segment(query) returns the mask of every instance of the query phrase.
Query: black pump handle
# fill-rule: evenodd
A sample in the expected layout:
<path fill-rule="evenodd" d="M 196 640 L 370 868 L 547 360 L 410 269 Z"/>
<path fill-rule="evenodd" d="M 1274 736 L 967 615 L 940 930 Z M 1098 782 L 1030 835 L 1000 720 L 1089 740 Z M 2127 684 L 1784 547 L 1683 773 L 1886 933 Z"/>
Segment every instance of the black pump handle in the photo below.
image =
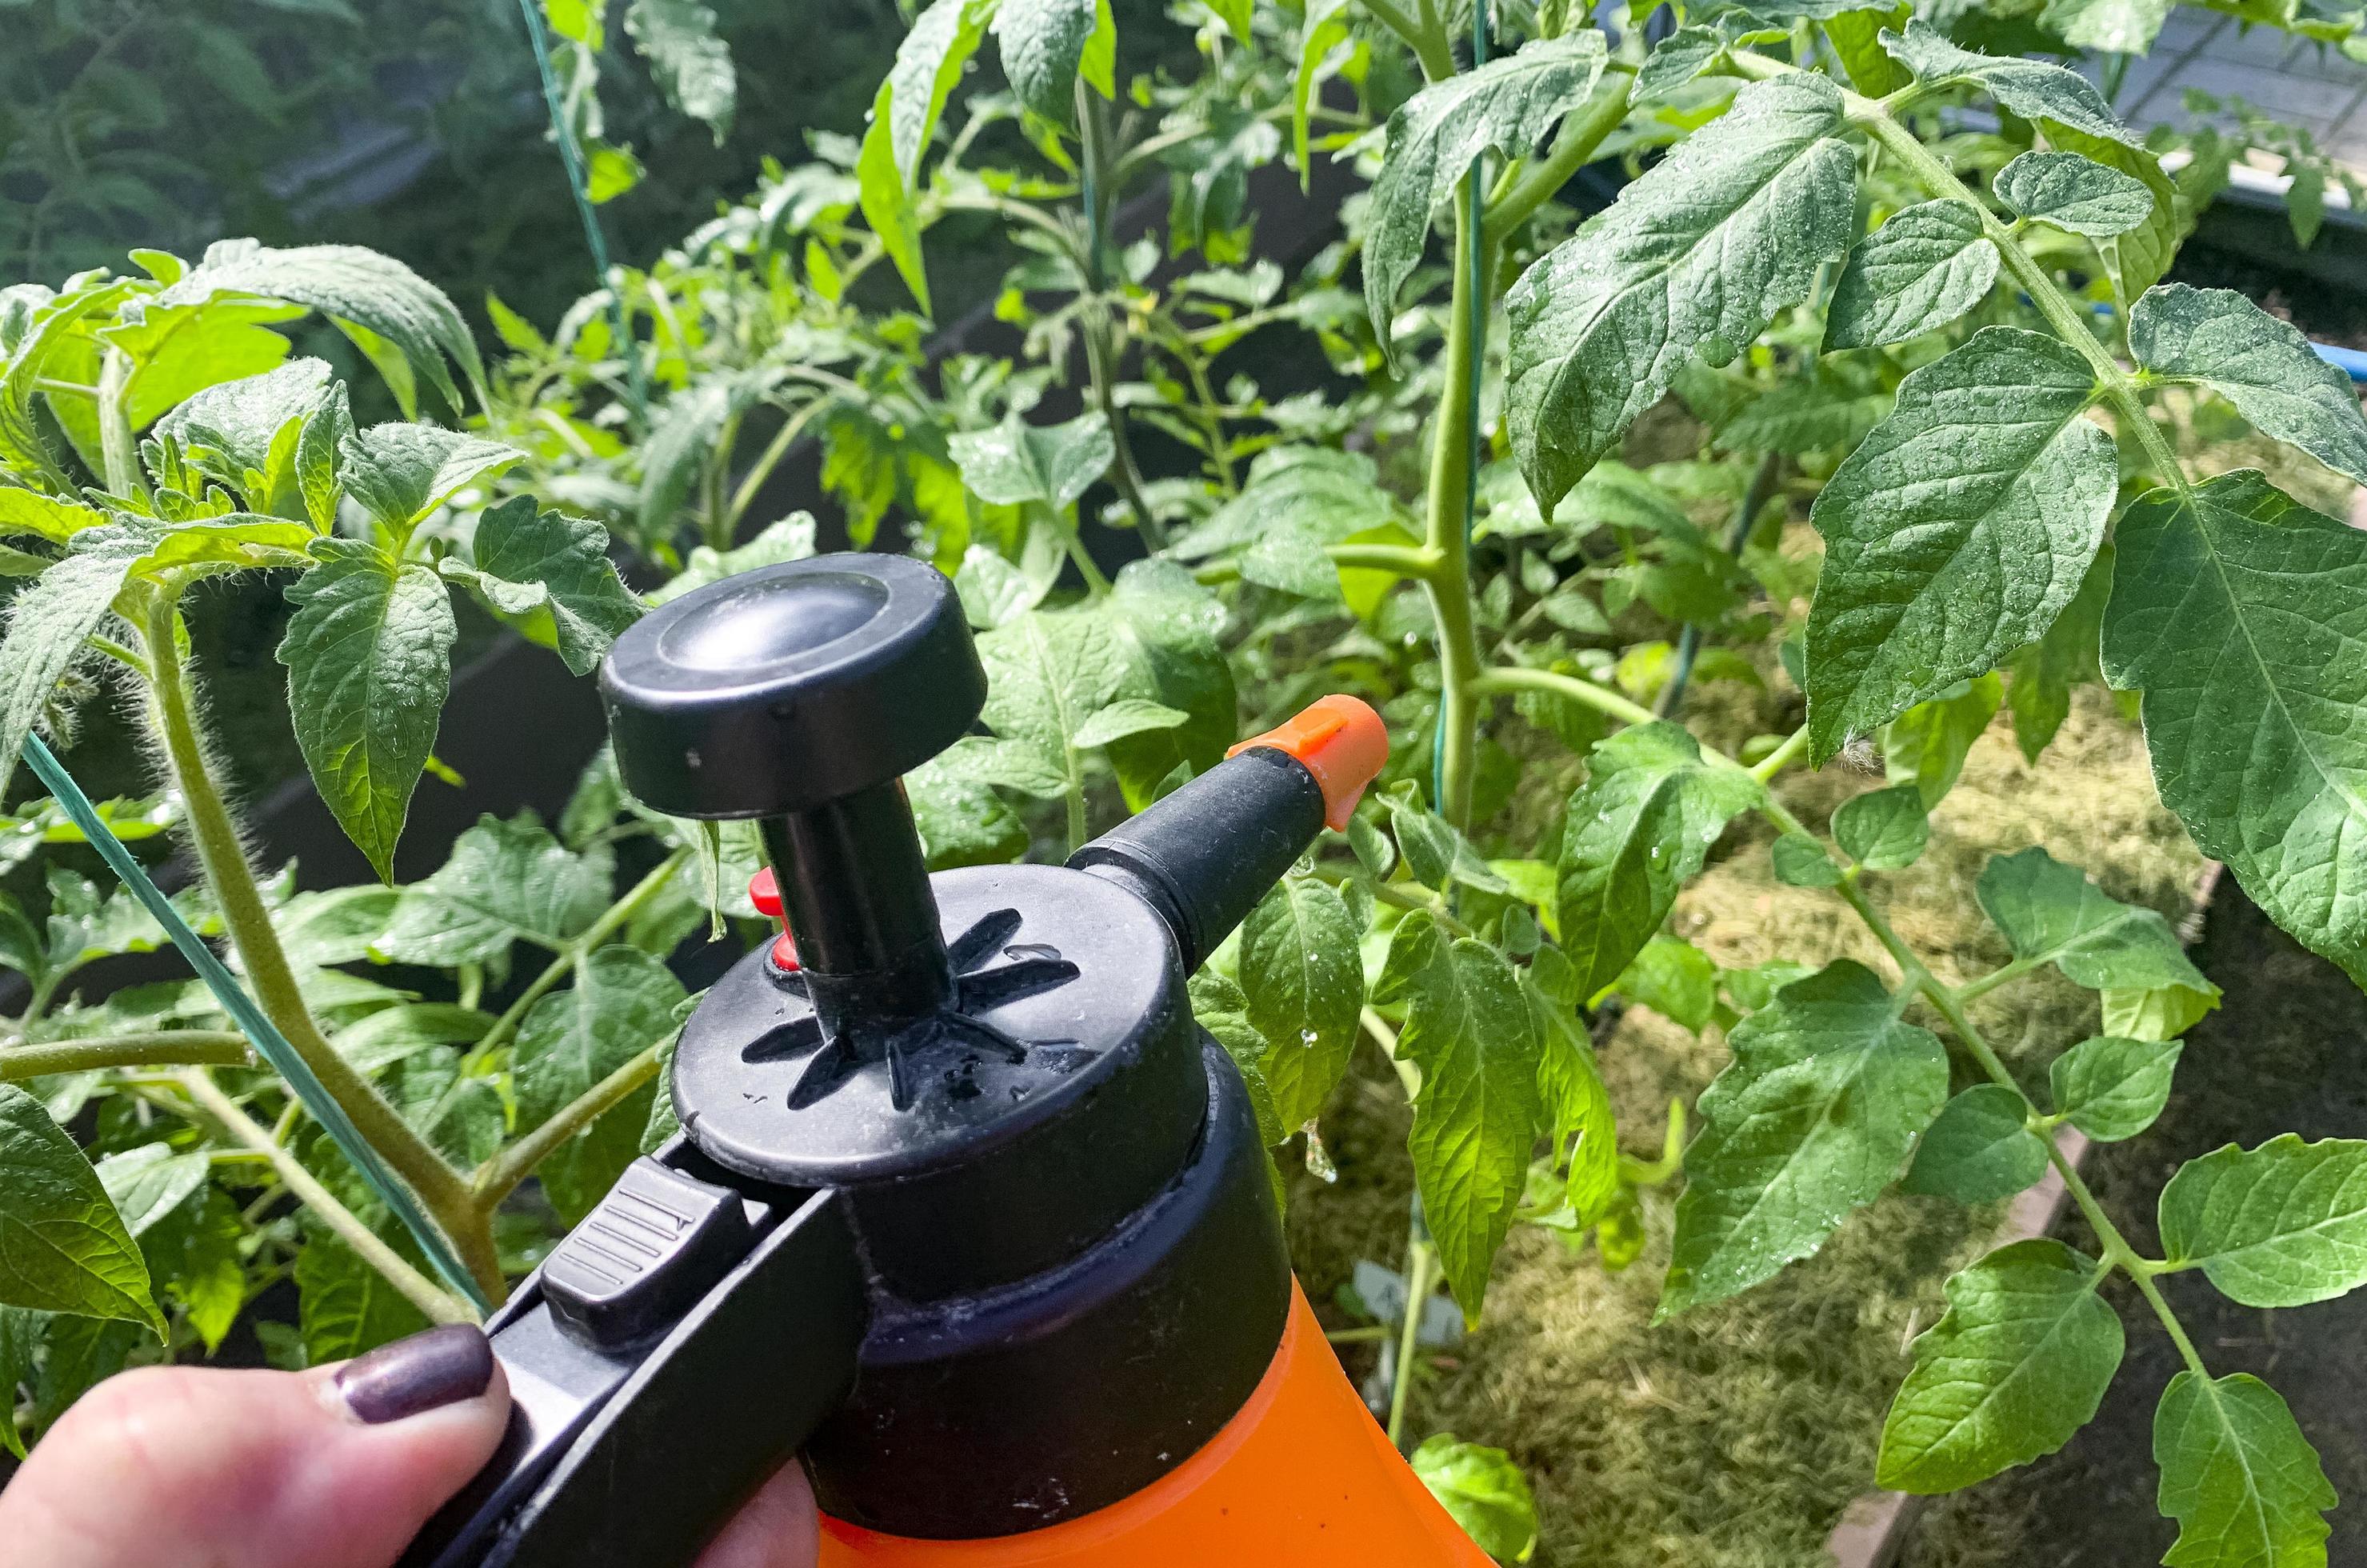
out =
<path fill-rule="evenodd" d="M 487 1326 L 513 1394 L 510 1426 L 492 1461 L 422 1530 L 397 1568 L 678 1568 L 691 1562 L 740 1506 L 798 1449 L 850 1387 L 869 1313 L 856 1254 L 838 1194 L 756 1187 L 719 1171 L 681 1139 L 636 1164 Z"/>

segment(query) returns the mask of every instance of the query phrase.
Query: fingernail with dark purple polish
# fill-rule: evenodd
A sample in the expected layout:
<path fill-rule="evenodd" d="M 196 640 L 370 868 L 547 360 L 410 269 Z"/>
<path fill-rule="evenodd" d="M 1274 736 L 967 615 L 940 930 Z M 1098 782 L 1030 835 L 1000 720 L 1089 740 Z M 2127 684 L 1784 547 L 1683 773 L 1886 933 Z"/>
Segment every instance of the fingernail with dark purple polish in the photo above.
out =
<path fill-rule="evenodd" d="M 494 1363 L 488 1338 L 479 1328 L 465 1324 L 435 1327 L 385 1346 L 350 1362 L 335 1375 L 335 1383 L 355 1416 L 368 1425 L 391 1422 L 480 1395 L 490 1383 Z"/>

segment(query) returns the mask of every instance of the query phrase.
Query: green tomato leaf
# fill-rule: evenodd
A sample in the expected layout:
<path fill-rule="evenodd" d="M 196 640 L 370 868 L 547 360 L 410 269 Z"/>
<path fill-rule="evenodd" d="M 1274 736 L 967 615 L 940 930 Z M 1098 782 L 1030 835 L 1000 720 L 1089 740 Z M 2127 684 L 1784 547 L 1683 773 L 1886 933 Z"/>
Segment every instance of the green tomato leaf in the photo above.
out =
<path fill-rule="evenodd" d="M 2056 1113 L 2090 1138 L 2099 1142 L 2116 1142 L 2135 1136 L 2155 1122 L 2166 1104 L 2182 1046 L 2178 1040 L 2157 1041 L 2106 1036 L 2088 1039 L 2065 1051 L 2050 1066 L 2050 1083 Z"/>
<path fill-rule="evenodd" d="M 1445 1433 L 1428 1437 L 1410 1459 L 1413 1471 L 1475 1544 L 1499 1562 L 1526 1563 L 1534 1557 L 1539 1538 L 1535 1503 L 1526 1478 L 1505 1451 L 1462 1441 Z"/>
<path fill-rule="evenodd" d="M 1718 969 L 1715 962 L 1692 944 L 1673 937 L 1659 934 L 1650 939 L 1613 984 L 1612 990 L 1696 1033 L 1713 1020 L 1717 1004 Z"/>
<path fill-rule="evenodd" d="M 106 521 L 105 516 L 95 507 L 13 486 L 0 486 L 0 535 L 30 534 L 63 545 L 84 529 L 98 527 Z"/>
<path fill-rule="evenodd" d="M 1947 1312 L 1914 1342 L 1914 1364 L 1886 1420 L 1875 1474 L 1879 1486 L 1926 1495 L 1954 1491 L 2057 1450 L 2093 1417 L 2124 1355 L 2124 1339 L 2118 1315 L 2095 1290 L 2106 1270 L 2052 1239 L 2033 1239 L 1995 1251 L 1946 1281 Z"/>
<path fill-rule="evenodd" d="M 1238 734 L 1238 697 L 1229 664 L 1217 641 L 1228 613 L 1210 590 L 1195 581 L 1187 569 L 1171 561 L 1155 559 L 1129 563 L 1120 571 L 1103 608 L 1127 670 L 1118 693 L 1184 715 L 1181 723 L 1139 731 L 1111 743 L 1106 751 L 1129 809 L 1140 812 L 1156 800 L 1160 785 L 1183 766 L 1195 774 L 1219 763 Z"/>
<path fill-rule="evenodd" d="M 2017 959 L 2032 964 L 2053 963 L 2076 983 L 2093 989 L 2148 989 L 2176 984 L 2215 993 L 2215 987 L 2191 963 L 2169 922 L 2156 911 L 2122 903 L 2099 890 L 2079 869 L 2054 859 L 2044 848 L 2034 846 L 2009 856 L 1993 857 L 1983 870 L 1975 891 L 1983 909 L 2006 937 Z"/>
<path fill-rule="evenodd" d="M 294 1276 L 299 1291 L 299 1325 L 307 1362 L 315 1367 L 359 1355 L 430 1326 L 424 1313 L 331 1231 L 308 1223 L 302 1246 L 298 1250 Z"/>
<path fill-rule="evenodd" d="M 2042 635 L 2078 592 L 2101 542 L 2118 486 L 2118 462 L 2111 436 L 2082 415 L 2096 392 L 2093 373 L 2078 353 L 2049 335 L 1994 326 L 1902 382 L 1893 414 L 1841 464 L 1810 512 L 1828 549 L 1809 620 L 1806 660 L 1811 750 L 1816 761 L 1962 680 L 1986 675 L 2016 648 Z"/>
<path fill-rule="evenodd" d="M 276 656 L 289 670 L 289 701 L 297 739 L 322 798 L 383 881 L 391 881 L 393 853 L 406 817 L 409 801 L 430 754 L 449 686 L 449 653 L 458 631 L 445 585 L 433 569 L 416 562 L 397 566 L 377 547 L 350 540 L 323 539 L 313 547 L 321 564 L 289 585 L 288 597 L 297 607 Z"/>
<path fill-rule="evenodd" d="M 2172 1379 L 2157 1411 L 2153 1453 L 2160 1472 L 2158 1507 L 2180 1525 L 2180 1535 L 2163 1562 L 2169 1568 L 2324 1568 L 2329 1528 L 2322 1517 L 2338 1500 L 2319 1460 L 2280 1394 L 2248 1373 L 2213 1380 L 2184 1369 Z"/>
<path fill-rule="evenodd" d="M 2060 35 L 2075 51 L 2142 55 L 2147 53 L 2169 14 L 2174 0 L 2050 0 L 2039 19 L 2043 27 Z"/>
<path fill-rule="evenodd" d="M 1925 1135 L 1901 1185 L 1909 1193 L 1949 1198 L 1966 1204 L 1987 1202 L 2018 1194 L 2042 1178 L 2048 1163 L 2045 1143 L 2026 1126 L 2027 1105 L 2019 1091 L 1996 1083 L 1975 1085 L 1949 1100 Z"/>
<path fill-rule="evenodd" d="M 2018 652 L 2008 663 L 2006 700 L 2024 759 L 2034 766 L 2069 715 L 2072 690 L 2079 685 L 2101 678 L 2101 630 L 2114 572 L 2114 549 L 2109 540 L 2099 551 L 2072 601 L 2037 642 Z"/>
<path fill-rule="evenodd" d="M 2146 222 L 2152 215 L 2153 195 L 2140 180 L 2075 153 L 2032 153 L 2017 155 L 1998 174 L 1993 187 L 1999 200 L 2019 216 L 2079 234 L 2101 238 L 2121 234 Z"/>
<path fill-rule="evenodd" d="M 1001 506 L 1040 502 L 1059 510 L 1070 506 L 1108 470 L 1116 454 L 1113 437 L 1104 415 L 1095 411 L 1058 426 L 1028 426 L 1014 411 L 1000 426 L 988 430 L 957 433 L 947 442 L 965 485 L 982 501 Z"/>
<path fill-rule="evenodd" d="M 467 485 L 517 462 L 524 454 L 512 448 L 430 426 L 412 424 L 384 424 L 345 437 L 340 444 L 338 477 L 345 492 L 389 529 L 400 537 Z"/>
<path fill-rule="evenodd" d="M 1515 52 L 1431 84 L 1395 110 L 1388 122 L 1387 156 L 1371 190 L 1371 218 L 1363 260 L 1365 301 L 1377 340 L 1394 358 L 1392 323 L 1405 281 L 1419 262 L 1430 233 L 1433 213 L 1467 176 L 1475 159 L 1491 150 L 1515 158 L 1527 156 L 1565 113 L 1581 104 L 1602 76 L 1606 58 L 1603 35 L 1591 28 L 1527 42 Z"/>
<path fill-rule="evenodd" d="M 1891 58 L 1879 41 L 1882 29 L 1903 25 L 1911 8 L 1904 4 L 1888 6 L 1865 5 L 1863 0 L 1855 0 L 1858 7 L 1821 17 L 1821 27 L 1856 92 L 1870 97 L 1884 97 L 1910 83 L 1911 76 Z"/>
<path fill-rule="evenodd" d="M 1522 977 L 1542 1041 L 1538 1085 L 1557 1158 L 1573 1136 L 1565 1195 L 1575 1223 L 1582 1227 L 1601 1221 L 1621 1192 L 1615 1115 L 1586 1029 L 1568 997 L 1555 994 L 1554 971 L 1567 978 L 1569 969 L 1557 948 L 1541 948 Z"/>
<path fill-rule="evenodd" d="M 2181 490 L 2154 490 L 2130 506 L 2115 528 L 2119 557 L 2102 638 L 2106 676 L 2116 687 L 2142 689 L 2146 737 L 2159 793 L 2205 854 L 2225 862 L 2258 904 L 2285 929 L 2367 984 L 2367 726 L 2360 723 L 2367 676 L 2355 650 L 2367 623 L 2367 535 L 2293 502 L 2256 472 L 2242 470 Z"/>
<path fill-rule="evenodd" d="M 448 355 L 483 397 L 484 375 L 472 334 L 447 297 L 403 264 L 379 253 L 356 246 L 319 245 L 276 250 L 248 239 L 218 241 L 208 247 L 202 261 L 154 298 L 153 307 L 199 304 L 221 296 L 252 296 L 304 305 L 330 318 L 368 350 L 377 339 L 394 358 L 371 355 L 383 373 L 399 367 L 388 379 L 407 419 L 417 416 L 411 379 L 420 376 L 436 388 L 455 415 L 464 411 L 463 401 L 445 362 Z"/>
<path fill-rule="evenodd" d="M 708 124 L 719 147 L 730 129 L 737 102 L 737 81 L 729 46 L 719 34 L 715 11 L 697 0 L 630 0 L 623 23 L 671 107 L 683 115 Z"/>
<path fill-rule="evenodd" d="M 1743 86 L 1727 114 L 1687 138 L 1567 242 L 1529 267 L 1508 296 L 1510 339 L 1506 407 L 1513 449 L 1541 512 L 1546 516 L 1643 411 L 1658 401 L 1696 348 L 1730 354 L 1754 338 L 1776 312 L 1806 297 L 1819 266 L 1846 248 L 1854 225 L 1856 157 L 1843 137 L 1840 90 L 1820 76 L 1804 73 Z"/>
<path fill-rule="evenodd" d="M 1984 233 L 1979 212 L 1965 203 L 1942 199 L 1901 210 L 1851 251 L 1828 307 L 1825 348 L 1835 350 L 1880 347 L 1903 342 L 1951 324 L 1985 299 L 1995 281 L 2001 257 Z"/>
<path fill-rule="evenodd" d="M 5 791 L 24 744 L 43 717 L 57 687 L 84 651 L 85 640 L 101 627 L 149 539 L 123 527 L 85 532 L 73 551 L 18 591 L 10 601 L 6 635 L 0 639 L 0 791 Z"/>
<path fill-rule="evenodd" d="M 2100 997 L 2103 1027 L 2109 1034 L 2152 1042 L 2163 1042 L 2178 1039 L 2218 1006 L 2220 993 L 2215 984 L 2204 989 L 2175 985 L 2144 990 L 2104 988 Z"/>
<path fill-rule="evenodd" d="M 2236 291 L 2173 284 L 2154 288 L 2135 303 L 2129 319 L 2130 350 L 2139 364 L 2161 376 L 2197 381 L 2226 399 L 2257 428 L 2360 482 L 2367 483 L 2367 421 L 2348 375 L 2316 356 L 2301 332 Z"/>
<path fill-rule="evenodd" d="M 1779 836 L 1771 846 L 1772 868 L 1778 881 L 1792 887 L 1826 888 L 1837 886 L 1843 880 L 1844 869 L 1835 862 L 1820 842 L 1808 835 L 1786 832 Z"/>
<path fill-rule="evenodd" d="M 1528 1167 L 1546 1117 L 1539 1088 L 1541 1043 L 1516 971 L 1495 949 L 1473 938 L 1450 939 L 1428 915 L 1415 913 L 1398 925 L 1375 1001 L 1407 1005 L 1399 1049 L 1422 1074 L 1409 1144 L 1426 1221 L 1438 1245 L 1442 1267 L 1469 1324 L 1480 1316 L 1492 1262 L 1525 1191 Z"/>
<path fill-rule="evenodd" d="M 1108 97 L 1115 96 L 1110 52 L 1116 32 L 1106 0 L 1003 0 L 992 22 L 1006 77 L 1024 107 L 1062 129 L 1075 130 L 1074 85 L 1081 76 Z"/>
<path fill-rule="evenodd" d="M 1631 93 L 1634 102 L 1644 103 L 1662 98 L 1710 70 L 1726 50 L 1726 41 L 1716 28 L 1698 24 L 1677 28 L 1658 43 L 1637 72 Z"/>
<path fill-rule="evenodd" d="M 1912 783 L 1919 789 L 1928 811 L 1944 798 L 1959 777 L 1971 748 L 1986 731 L 2003 700 L 2003 681 L 1993 672 L 1918 705 L 1894 720 L 1884 732 L 1883 742 L 1886 776 L 1891 783 Z"/>
<path fill-rule="evenodd" d="M 250 511 L 267 513 L 279 509 L 283 501 L 294 502 L 300 429 L 322 407 L 331 373 L 326 361 L 304 358 L 266 372 L 205 388 L 156 423 L 156 433 L 180 442 L 187 460 L 200 472 L 242 494 Z"/>
<path fill-rule="evenodd" d="M 344 443 L 356 433 L 346 386 L 342 382 L 332 382 L 314 413 L 301 426 L 295 451 L 296 475 L 308 517 L 317 530 L 327 532 L 334 528 L 345 486 L 338 472 Z"/>
<path fill-rule="evenodd" d="M 1320 1114 L 1355 1049 L 1365 990 L 1358 925 L 1338 891 L 1312 877 L 1285 877 L 1255 907 L 1243 926 L 1238 967 L 1246 1016 L 1268 1044 L 1257 1062 L 1285 1130 L 1294 1130 Z"/>
<path fill-rule="evenodd" d="M 1880 40 L 1890 54 L 1924 84 L 1970 82 L 2007 108 L 2025 119 L 2051 121 L 2088 134 L 2120 141 L 2133 148 L 2142 146 L 2142 140 L 2117 119 L 2101 94 L 2086 79 L 2062 65 L 2021 57 L 1994 57 L 1960 48 L 1931 24 L 1919 17 L 1908 20 L 1904 35 L 1886 30 Z"/>
<path fill-rule="evenodd" d="M 917 187 L 920 166 L 952 90 L 980 44 L 999 0 L 934 0 L 916 19 L 900 46 L 885 85 L 889 111 L 883 119 L 899 177 L 908 191 Z"/>
<path fill-rule="evenodd" d="M 1042 797 L 1057 796 L 1079 785 L 1081 778 L 1074 743 L 1089 717 L 1116 699 L 1128 675 L 1126 657 L 1106 617 L 1092 605 L 1065 610 L 1036 611 L 977 637 L 979 650 L 989 676 L 989 695 L 980 717 L 996 737 L 992 743 L 969 740 L 945 755 L 949 761 L 980 779 L 1008 784 Z"/>
<path fill-rule="evenodd" d="M 127 1322 L 164 1331 L 143 1257 L 92 1165 L 34 1096 L 13 1085 L 0 1085 L 0 1304 Z"/>
<path fill-rule="evenodd" d="M 555 951 L 597 919 L 609 902 L 613 863 L 606 853 L 576 854 L 559 844 L 529 811 L 506 823 L 487 814 L 457 839 L 449 860 L 429 878 L 404 889 L 388 930 L 377 944 L 376 954 L 391 961 L 450 968 L 470 963 L 494 963 L 505 959 L 513 943 L 522 938 Z"/>
<path fill-rule="evenodd" d="M 1871 1201 L 1894 1181 L 1948 1097 L 1946 1051 L 1931 1032 L 1900 1021 L 1894 1000 L 1873 972 L 1845 960 L 1784 988 L 1770 1005 L 1736 1026 L 1728 1039 L 1735 1058 L 1700 1098 L 1704 1131 L 1685 1154 L 1686 1186 L 1677 1206 L 1675 1240 L 1658 1319 L 1738 1294 L 1818 1249 L 1850 1210 Z"/>
<path fill-rule="evenodd" d="M 921 243 L 922 227 L 912 187 L 899 168 L 892 129 L 896 108 L 893 82 L 882 81 L 875 98 L 856 162 L 858 200 L 863 215 L 926 317 L 933 310 Z"/>
<path fill-rule="evenodd" d="M 629 946 L 611 945 L 598 949 L 576 964 L 572 987 L 539 998 L 519 1026 L 514 1054 L 517 1132 L 529 1132 L 638 1056 L 669 1039 L 678 1025 L 677 1011 L 687 997 L 684 987 L 660 960 Z M 568 1209 L 579 1215 L 591 1208 L 636 1154 L 651 1112 L 648 1095 L 630 1096 L 556 1152 Z"/>
<path fill-rule="evenodd" d="M 2048 120 L 2044 127 L 2050 142 L 2058 151 L 2075 153 L 2138 181 L 2153 195 L 2152 211 L 2145 221 L 2121 233 L 2093 241 L 2119 301 L 2127 307 L 2152 287 L 2169 268 L 2192 222 L 2178 189 L 2151 152 L 2128 144 L 2124 138 L 2096 134 Z"/>
<path fill-rule="evenodd" d="M 1860 864 L 1873 870 L 1897 870 L 1911 865 L 1919 858 L 1929 842 L 1930 827 L 1928 814 L 1920 791 L 1912 786 L 1900 786 L 1854 796 L 1838 808 L 1833 820 L 1833 830 L 1840 847 Z"/>
<path fill-rule="evenodd" d="M 1071 744 L 1080 750 L 1104 747 L 1149 732 L 1171 730 L 1187 722 L 1191 716 L 1181 710 L 1141 699 L 1121 698 L 1090 715 L 1071 739 Z"/>
<path fill-rule="evenodd" d="M 176 1154 L 167 1143 L 148 1143 L 105 1157 L 96 1165 L 96 1174 L 130 1235 L 138 1239 L 169 1216 L 207 1183 L 210 1165 L 210 1156 L 202 1148 Z"/>
<path fill-rule="evenodd" d="M 2247 1152 L 2232 1144 L 2190 1161 L 2165 1185 L 2158 1202 L 2164 1256 L 2174 1265 L 2199 1266 L 2223 1294 L 2248 1306 L 2294 1307 L 2337 1298 L 2367 1282 L 2367 1141 L 2328 1139 L 2311 1144 L 2288 1132 Z"/>
<path fill-rule="evenodd" d="M 514 496 L 485 511 L 477 523 L 468 564 L 449 555 L 437 563 L 444 577 L 467 585 L 493 613 L 541 645 L 556 650 L 572 675 L 589 675 L 617 635 L 641 614 L 640 601 L 625 587 L 607 554 L 608 534 L 597 522 L 538 509 L 530 496 Z"/>
<path fill-rule="evenodd" d="M 1763 789 L 1745 772 L 1707 763 L 1692 735 L 1677 724 L 1659 722 L 1625 729 L 1597 745 L 1590 756 L 1588 779 L 1570 798 L 1561 854 L 1557 920 L 1560 944 L 1578 971 L 1580 995 L 1591 997 L 1613 983 L 1665 921 L 1680 889 L 1701 869 L 1710 847 L 1728 820 L 1761 801 Z"/>

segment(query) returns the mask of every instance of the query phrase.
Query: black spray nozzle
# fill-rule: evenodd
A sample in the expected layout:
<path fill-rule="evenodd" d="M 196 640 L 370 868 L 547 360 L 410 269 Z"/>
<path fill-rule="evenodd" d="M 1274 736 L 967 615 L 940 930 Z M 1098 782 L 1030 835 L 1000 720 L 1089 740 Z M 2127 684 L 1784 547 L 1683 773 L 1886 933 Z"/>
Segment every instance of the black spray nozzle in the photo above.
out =
<path fill-rule="evenodd" d="M 1277 729 L 1235 746 L 1226 761 L 1076 852 L 1068 865 L 1127 886 L 1158 911 L 1173 935 L 1186 974 L 1196 970 L 1307 850 L 1323 826 L 1344 827 L 1358 800 L 1387 758 L 1387 728 L 1377 713 L 1357 699 L 1336 695 L 1322 699 Z"/>

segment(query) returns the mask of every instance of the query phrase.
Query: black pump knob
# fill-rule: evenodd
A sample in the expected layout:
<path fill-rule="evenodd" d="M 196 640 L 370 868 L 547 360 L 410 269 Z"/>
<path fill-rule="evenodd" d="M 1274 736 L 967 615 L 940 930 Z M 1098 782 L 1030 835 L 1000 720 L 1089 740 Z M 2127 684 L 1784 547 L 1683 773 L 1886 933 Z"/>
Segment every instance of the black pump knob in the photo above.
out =
<path fill-rule="evenodd" d="M 957 596 L 944 574 L 915 559 L 880 554 L 834 554 L 759 569 L 685 596 L 651 612 L 617 640 L 599 676 L 620 776 L 637 799 L 669 815 L 712 820 L 776 816 L 809 809 L 897 779 L 965 734 L 982 709 L 988 685 Z"/>

